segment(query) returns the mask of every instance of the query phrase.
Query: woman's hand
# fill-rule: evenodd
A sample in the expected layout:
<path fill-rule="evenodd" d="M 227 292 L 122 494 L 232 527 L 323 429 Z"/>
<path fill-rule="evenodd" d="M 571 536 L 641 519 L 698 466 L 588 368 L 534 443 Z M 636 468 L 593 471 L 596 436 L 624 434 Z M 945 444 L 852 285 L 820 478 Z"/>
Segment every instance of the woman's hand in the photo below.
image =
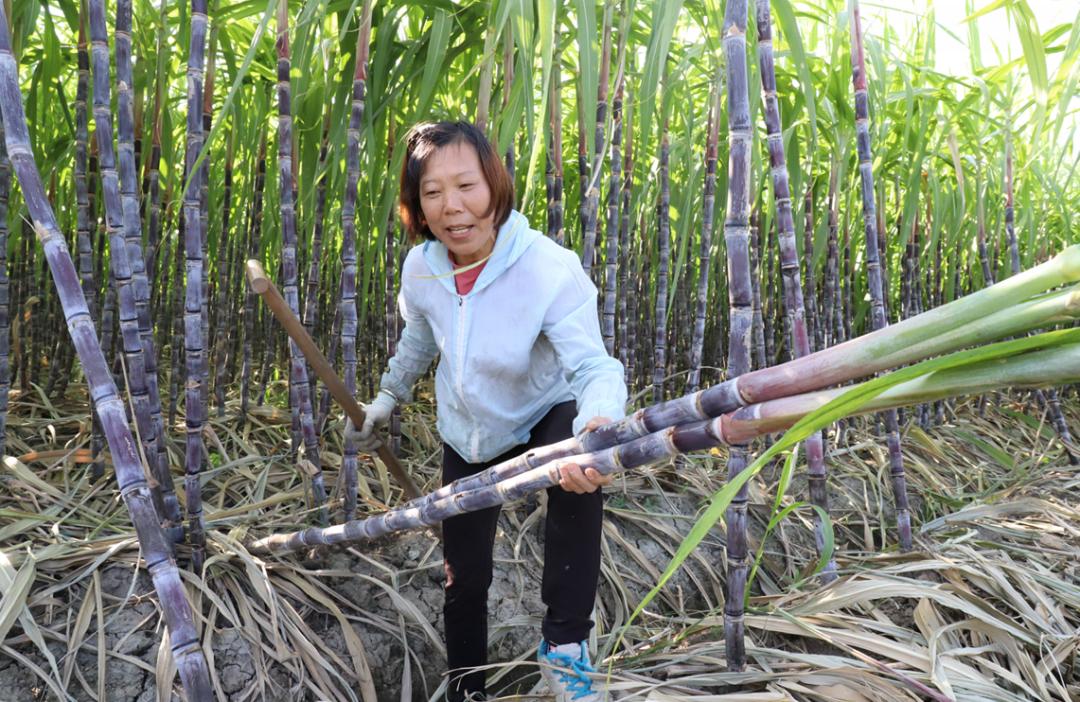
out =
<path fill-rule="evenodd" d="M 358 430 L 353 424 L 351 418 L 347 419 L 345 429 L 345 439 L 354 443 L 358 450 L 371 453 L 377 450 L 382 443 L 377 432 L 378 428 L 386 425 L 396 405 L 396 400 L 389 392 L 380 391 L 374 400 L 368 405 L 362 405 L 365 412 L 365 422 Z"/>
<path fill-rule="evenodd" d="M 611 484 L 614 476 L 600 474 L 595 468 L 588 466 L 583 467 L 573 463 L 564 463 L 559 466 L 560 479 L 559 484 L 564 490 L 579 494 L 592 493 L 598 489 Z M 588 421 L 585 427 L 586 432 L 591 431 L 605 424 L 610 423 L 610 418 L 604 417 L 594 417 Z"/>

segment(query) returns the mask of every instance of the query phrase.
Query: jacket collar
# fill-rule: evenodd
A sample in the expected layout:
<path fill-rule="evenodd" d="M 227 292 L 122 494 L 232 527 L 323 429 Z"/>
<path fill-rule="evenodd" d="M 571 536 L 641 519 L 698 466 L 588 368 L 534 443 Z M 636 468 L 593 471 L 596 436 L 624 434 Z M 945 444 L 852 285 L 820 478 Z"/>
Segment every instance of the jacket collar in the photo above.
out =
<path fill-rule="evenodd" d="M 511 210 L 509 217 L 498 231 L 494 249 L 469 295 L 478 292 L 495 280 L 518 259 L 541 234 L 529 228 L 527 219 L 516 210 Z M 452 294 L 458 294 L 453 279 L 453 269 L 446 246 L 436 239 L 423 243 L 423 256 L 434 277 Z"/>

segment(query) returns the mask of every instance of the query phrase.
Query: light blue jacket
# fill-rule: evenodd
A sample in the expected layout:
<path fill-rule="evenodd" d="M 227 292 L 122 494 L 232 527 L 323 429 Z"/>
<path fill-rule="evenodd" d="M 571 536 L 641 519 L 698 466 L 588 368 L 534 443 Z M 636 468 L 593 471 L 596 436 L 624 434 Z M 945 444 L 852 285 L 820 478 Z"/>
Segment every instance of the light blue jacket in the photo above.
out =
<path fill-rule="evenodd" d="M 578 412 L 572 428 L 577 434 L 593 416 L 623 417 L 627 394 L 622 363 L 606 354 L 599 331 L 596 288 L 584 273 L 577 255 L 530 228 L 524 216 L 514 210 L 497 235 L 494 251 L 468 295 L 457 295 L 447 248 L 438 241 L 429 241 L 412 249 L 405 260 L 398 303 L 405 325 L 397 350 L 379 384 L 402 401 L 410 401 L 412 387 L 438 353 L 442 355 L 436 373 L 437 428 L 442 438 L 470 463 L 487 461 L 529 440 L 531 428 L 556 404 L 576 399 Z"/>

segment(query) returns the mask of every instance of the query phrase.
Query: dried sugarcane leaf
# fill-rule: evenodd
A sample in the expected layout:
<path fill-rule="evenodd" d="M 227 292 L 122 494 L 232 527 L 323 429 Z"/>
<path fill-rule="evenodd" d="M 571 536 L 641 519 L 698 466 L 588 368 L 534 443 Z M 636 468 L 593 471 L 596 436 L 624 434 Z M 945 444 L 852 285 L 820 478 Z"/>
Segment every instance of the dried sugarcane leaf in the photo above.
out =
<path fill-rule="evenodd" d="M 33 584 L 36 572 L 36 561 L 32 558 L 27 558 L 17 572 L 11 566 L 6 556 L 0 552 L 0 592 L 2 596 L 0 600 L 0 642 L 6 639 L 8 633 L 16 620 L 27 614 L 26 603 Z"/>

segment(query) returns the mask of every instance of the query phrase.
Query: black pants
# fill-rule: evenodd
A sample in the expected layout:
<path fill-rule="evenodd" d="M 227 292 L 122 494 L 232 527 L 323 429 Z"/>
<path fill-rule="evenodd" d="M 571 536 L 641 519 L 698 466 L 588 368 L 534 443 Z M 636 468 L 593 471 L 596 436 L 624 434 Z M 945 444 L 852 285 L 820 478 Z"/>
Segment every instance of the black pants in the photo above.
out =
<path fill-rule="evenodd" d="M 552 644 L 576 642 L 585 639 L 592 626 L 591 615 L 599 576 L 602 491 L 579 495 L 556 486 L 548 489 L 548 509 L 545 530 L 544 564 L 541 594 L 547 609 L 542 626 L 542 636 Z M 485 664 L 487 659 L 487 609 L 488 589 L 492 581 L 493 547 L 500 507 L 491 508 L 450 518 L 442 524 L 446 573 L 444 619 L 448 664 L 451 675 L 448 700 L 460 699 L 465 693 L 484 692 L 484 672 L 467 670 Z M 575 402 L 565 402 L 553 407 L 533 429 L 529 443 L 513 449 L 485 463 L 469 464 L 444 443 L 443 484 L 480 471 L 534 448 L 570 437 L 576 410 Z"/>

